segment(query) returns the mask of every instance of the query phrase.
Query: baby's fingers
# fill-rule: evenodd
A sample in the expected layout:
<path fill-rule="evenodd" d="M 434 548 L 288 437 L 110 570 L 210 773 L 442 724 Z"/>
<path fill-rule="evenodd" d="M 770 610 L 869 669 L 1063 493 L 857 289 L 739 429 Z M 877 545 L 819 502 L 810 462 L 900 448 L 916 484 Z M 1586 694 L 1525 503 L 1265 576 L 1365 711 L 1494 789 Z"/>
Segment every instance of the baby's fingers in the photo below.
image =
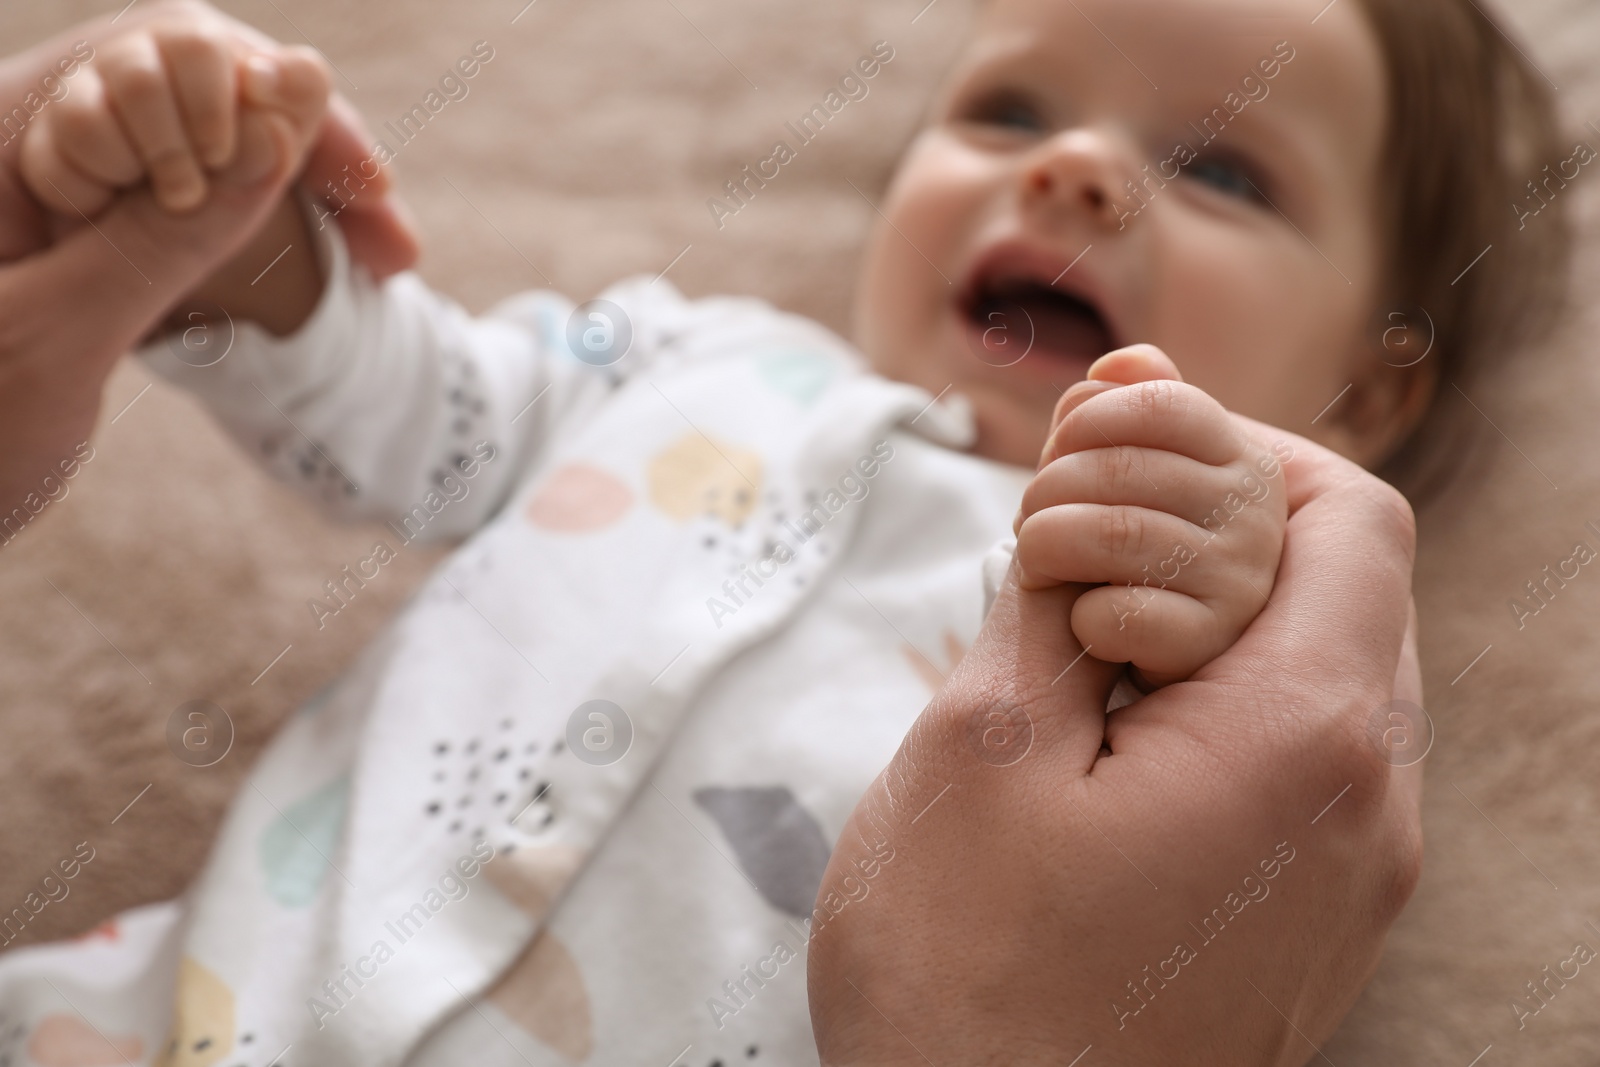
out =
<path fill-rule="evenodd" d="M 51 145 L 65 161 L 102 186 L 125 187 L 137 184 L 144 177 L 144 167 L 132 143 L 122 129 L 111 107 L 103 81 L 93 66 L 85 66 L 76 77 L 72 91 L 49 111 L 40 125 L 49 128 Z"/>
<path fill-rule="evenodd" d="M 245 65 L 242 81 L 245 104 L 276 112 L 286 123 L 285 132 L 291 135 L 298 152 L 307 154 L 327 114 L 331 95 L 331 80 L 326 65 L 312 49 L 295 46 L 286 48 L 274 54 L 263 53 L 250 58 Z"/>
<path fill-rule="evenodd" d="M 1172 452 L 1145 448 L 1109 446 L 1082 450 L 1061 457 L 1039 472 L 1024 491 L 1017 527 L 1028 516 L 1052 506 L 1077 503 L 1133 506 L 1168 512 L 1198 526 L 1221 528 L 1252 506 L 1251 522 L 1281 513 L 1283 507 L 1262 507 L 1272 493 L 1284 494 L 1272 478 L 1273 466 L 1260 471 L 1253 467 L 1211 466 Z"/>
<path fill-rule="evenodd" d="M 217 171 L 231 160 L 235 147 L 238 92 L 234 50 L 225 40 L 199 29 L 188 28 L 162 31 L 159 40 L 159 47 L 193 152 L 206 167 Z"/>
<path fill-rule="evenodd" d="M 1041 469 L 1061 453 L 1051 451 L 1055 431 L 1070 412 L 1086 400 L 1122 386 L 1157 380 L 1183 381 L 1182 376 L 1174 362 L 1160 348 L 1147 344 L 1137 344 L 1102 355 L 1090 366 L 1085 380 L 1072 386 L 1059 398 L 1054 410 L 1045 450 L 1038 465 Z"/>
<path fill-rule="evenodd" d="M 1132 446 L 1165 450 L 1188 456 L 1200 462 L 1220 466 L 1234 462 L 1244 451 L 1249 440 L 1220 403 L 1194 386 L 1171 380 L 1156 380 L 1115 388 L 1090 397 L 1068 411 L 1047 442 L 1042 466 L 1061 456 L 1089 448 Z"/>
<path fill-rule="evenodd" d="M 34 197 L 47 209 L 59 215 L 75 219 L 81 214 L 86 217 L 95 215 L 111 200 L 115 190 L 85 175 L 66 159 L 59 144 L 58 128 L 53 124 L 41 122 L 30 128 L 20 150 L 19 166 L 22 178 Z"/>
<path fill-rule="evenodd" d="M 237 117 L 236 148 L 231 162 L 217 174 L 216 181 L 222 186 L 249 186 L 288 175 L 302 169 L 310 145 L 324 117 L 330 83 L 321 61 L 308 50 L 289 49 L 281 53 L 263 53 L 252 57 L 242 70 L 243 104 Z"/>
<path fill-rule="evenodd" d="M 206 182 L 201 166 L 192 151 L 184 122 L 161 54 L 152 36 L 134 33 L 105 46 L 98 63 L 108 98 L 123 128 L 145 166 L 157 201 L 170 212 L 187 212 L 199 206 L 206 196 Z"/>
<path fill-rule="evenodd" d="M 1210 591 L 1197 582 L 1213 562 L 1202 558 L 1200 550 L 1212 537 L 1206 530 L 1165 512 L 1132 506 L 1085 504 L 1066 504 L 1044 509 L 1026 518 L 1019 531 L 1016 558 L 1020 569 L 1019 582 L 1023 589 L 1040 589 L 1063 583 L 1125 583 L 1149 580 L 1170 582 L 1183 573 L 1187 591 Z"/>
<path fill-rule="evenodd" d="M 1158 347 L 1148 344 L 1137 344 L 1102 355 L 1089 369 L 1086 376 L 1088 381 L 1128 385 L 1157 380 L 1184 381 L 1174 361 Z"/>
<path fill-rule="evenodd" d="M 1212 608 L 1191 597 L 1159 586 L 1139 584 L 1103 586 L 1089 591 L 1077 600 L 1072 611 L 1072 632 L 1092 655 L 1108 663 L 1132 663 L 1141 675 L 1146 690 L 1184 680 L 1228 648 L 1234 638 Z"/>

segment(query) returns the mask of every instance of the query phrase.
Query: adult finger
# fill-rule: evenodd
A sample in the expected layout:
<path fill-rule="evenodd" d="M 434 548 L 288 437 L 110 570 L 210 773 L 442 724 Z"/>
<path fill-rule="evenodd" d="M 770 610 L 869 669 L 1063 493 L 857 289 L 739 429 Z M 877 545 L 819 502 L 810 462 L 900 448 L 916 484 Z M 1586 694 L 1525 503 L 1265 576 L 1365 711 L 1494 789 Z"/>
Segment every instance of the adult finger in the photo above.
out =
<path fill-rule="evenodd" d="M 1345 775 L 1341 785 L 1361 776 L 1370 789 L 1386 789 L 1388 767 L 1365 744 L 1368 718 L 1392 697 L 1409 616 L 1416 522 L 1403 496 L 1377 478 L 1321 446 L 1294 435 L 1246 423 L 1262 439 L 1280 442 L 1290 512 L 1276 585 L 1267 607 L 1228 653 L 1206 669 L 1203 683 L 1224 689 L 1215 703 L 1221 709 L 1194 740 L 1223 763 L 1250 759 L 1253 772 L 1264 766 L 1261 742 L 1263 726 L 1274 721 L 1293 728 L 1279 731 L 1281 774 L 1304 773 L 1292 764 L 1316 756 L 1330 776 Z M 1167 690 L 1115 713 L 1107 728 L 1114 733 L 1167 715 Z M 1336 698 L 1309 704 L 1302 699 L 1307 683 L 1313 680 Z"/>
<path fill-rule="evenodd" d="M 285 121 L 254 121 L 242 131 L 237 159 L 216 179 L 215 192 L 199 209 L 185 216 L 172 216 L 143 187 L 124 194 L 90 227 L 78 228 L 51 247 L 22 262 L 0 268 L 0 308 L 7 323 L 10 347 L 19 351 L 49 351 L 81 361 L 81 374 L 100 373 L 148 332 L 181 297 L 236 252 L 275 205 L 289 179 L 289 161 L 294 158 L 293 132 Z M 89 292 L 95 295 L 95 314 L 64 316 L 51 312 L 64 292 Z"/>
<path fill-rule="evenodd" d="M 330 99 L 329 114 L 308 159 L 301 186 L 323 204 L 324 221 L 331 218 L 339 224 L 354 258 L 379 280 L 414 266 L 420 253 L 417 225 L 396 194 L 388 167 L 382 164 L 372 137 L 359 113 L 340 95 Z"/>

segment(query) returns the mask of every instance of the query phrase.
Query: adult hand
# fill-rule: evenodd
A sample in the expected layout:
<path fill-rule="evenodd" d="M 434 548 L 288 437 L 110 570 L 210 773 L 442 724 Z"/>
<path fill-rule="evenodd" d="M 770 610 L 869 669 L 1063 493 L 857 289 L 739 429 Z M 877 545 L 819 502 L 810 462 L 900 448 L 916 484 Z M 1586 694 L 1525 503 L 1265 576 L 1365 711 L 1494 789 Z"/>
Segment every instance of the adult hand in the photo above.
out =
<path fill-rule="evenodd" d="M 162 213 L 145 188 L 126 193 L 91 224 L 63 226 L 33 199 L 20 177 L 20 145 L 14 118 L 0 137 L 0 303 L 0 521 L 14 517 L 5 540 L 26 520 L 15 509 L 35 512 L 90 437 L 99 408 L 103 384 L 119 356 L 136 345 L 187 293 L 238 250 L 282 199 L 292 178 L 290 162 L 305 160 L 301 183 L 314 192 L 346 179 L 345 168 L 371 176 L 369 138 L 351 107 L 336 97 L 325 113 L 319 103 L 308 156 L 299 116 L 284 112 L 288 122 L 256 127 L 253 159 L 242 138 L 239 158 L 200 210 L 178 219 Z M 97 43 L 114 33 L 163 18 L 270 52 L 278 46 L 257 31 L 193 0 L 171 0 L 130 7 L 119 19 L 97 19 L 0 63 L 0 116 L 39 106 L 46 77 L 61 77 L 58 63 L 73 59 L 77 42 Z M 418 253 L 414 233 L 381 171 L 336 215 L 356 259 L 380 278 L 412 265 Z"/>
<path fill-rule="evenodd" d="M 275 72 L 239 116 L 234 162 L 213 175 L 209 195 L 198 209 L 175 217 L 159 205 L 147 185 L 119 195 L 91 224 L 76 228 L 45 249 L 0 266 L 0 518 L 9 540 L 73 472 L 95 424 L 105 381 L 117 359 L 164 317 L 163 313 L 236 252 L 282 202 L 294 174 L 321 128 L 328 97 L 327 70 L 309 49 L 290 49 L 272 53 Z"/>
<path fill-rule="evenodd" d="M 808 964 L 812 1019 L 825 1067 L 1024 1065 L 1081 1065 L 1294 1065 L 1306 1062 L 1342 1019 L 1377 965 L 1386 933 L 1420 876 L 1420 768 L 1394 768 L 1371 729 L 1392 699 L 1422 700 L 1410 590 L 1415 524 L 1404 498 L 1374 477 L 1309 441 L 1249 422 L 1261 441 L 1293 447 L 1285 472 L 1290 516 L 1277 586 L 1269 605 L 1234 647 L 1190 679 L 1104 714 L 1119 668 L 1081 654 L 1069 622 L 1083 585 L 1020 592 L 1015 565 L 971 652 L 953 673 L 845 826 L 819 893 Z M 1158 383 L 1122 390 L 1118 398 L 1158 419 L 1172 398 Z"/>
<path fill-rule="evenodd" d="M 358 112 L 341 96 L 335 95 L 299 183 L 309 194 L 322 200 L 341 226 L 353 258 L 380 279 L 411 267 L 419 257 L 415 226 L 392 187 L 392 178 L 373 159 L 373 140 Z M 83 42 L 94 48 L 111 33 L 162 20 L 177 20 L 199 32 L 234 42 L 244 49 L 273 49 L 277 43 L 260 31 L 197 0 L 148 0 L 124 10 L 120 16 L 102 16 L 0 62 L 0 115 L 10 117 L 31 95 L 43 100 L 40 83 L 47 75 L 58 74 L 56 63 L 74 58 L 74 45 Z M 17 260 L 46 246 L 52 239 L 51 221 L 27 191 L 19 176 L 20 137 L 14 119 L 0 137 L 0 262 Z"/>

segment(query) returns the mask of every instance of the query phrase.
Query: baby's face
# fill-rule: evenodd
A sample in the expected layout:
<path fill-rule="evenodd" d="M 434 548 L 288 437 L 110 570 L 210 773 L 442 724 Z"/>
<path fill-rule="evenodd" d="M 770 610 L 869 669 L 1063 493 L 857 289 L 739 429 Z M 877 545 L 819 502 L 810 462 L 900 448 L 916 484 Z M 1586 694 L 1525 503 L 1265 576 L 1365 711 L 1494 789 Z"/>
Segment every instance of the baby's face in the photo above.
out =
<path fill-rule="evenodd" d="M 981 455 L 1031 468 L 1037 460 L 1055 401 L 1104 352 L 1134 343 L 1153 343 L 1171 355 L 1186 378 L 1238 413 L 1317 438 L 1363 462 L 1376 459 L 1381 435 L 1346 430 L 1337 409 L 1317 418 L 1349 383 L 1372 377 L 1378 357 L 1371 340 L 1381 263 L 1377 182 L 1386 115 L 1386 78 L 1378 40 L 1355 1 L 1332 5 L 1312 24 L 1318 5 L 1297 0 L 989 0 L 978 30 L 898 171 L 867 253 L 857 307 L 858 339 L 879 373 L 939 392 L 951 387 L 974 401 Z"/>

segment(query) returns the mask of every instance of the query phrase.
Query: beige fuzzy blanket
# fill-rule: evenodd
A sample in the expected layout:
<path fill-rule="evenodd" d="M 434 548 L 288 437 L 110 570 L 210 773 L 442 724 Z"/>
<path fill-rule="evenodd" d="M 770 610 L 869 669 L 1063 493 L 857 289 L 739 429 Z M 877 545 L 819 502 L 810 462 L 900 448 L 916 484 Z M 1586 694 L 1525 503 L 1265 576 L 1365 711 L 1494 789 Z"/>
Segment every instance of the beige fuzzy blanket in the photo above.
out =
<path fill-rule="evenodd" d="M 688 293 L 752 292 L 845 329 L 856 255 L 873 211 L 847 181 L 876 196 L 967 26 L 972 0 L 941 0 L 912 22 L 927 0 L 818 0 L 803 5 L 709 0 L 537 0 L 516 17 L 526 0 L 238 1 L 223 6 L 283 40 L 313 42 L 337 67 L 340 87 L 378 126 L 408 110 L 477 39 L 491 43 L 496 58 L 395 161 L 427 240 L 423 274 L 474 310 L 542 280 L 582 298 L 626 273 L 664 270 Z M 371 531 L 330 526 L 261 474 L 186 400 L 128 364 L 114 378 L 91 460 L 61 500 L 0 553 L 0 804 L 4 816 L 0 911 L 7 911 L 82 842 L 95 850 L 66 897 L 41 911 L 29 933 L 55 937 L 83 931 L 118 909 L 179 893 L 199 866 L 226 802 L 277 723 L 338 671 L 404 599 L 433 560 L 410 551 L 320 631 L 305 602 L 372 543 Z M 1439 734 L 1429 765 L 1427 872 L 1375 982 L 1325 1056 L 1341 1067 L 1426 1064 L 1511 1063 L 1588 1067 L 1600 1062 L 1600 960 L 1586 967 L 1520 1030 L 1509 1003 L 1583 941 L 1600 949 L 1600 808 L 1600 575 L 1585 571 L 1520 631 L 1507 603 L 1548 564 L 1564 560 L 1600 513 L 1600 470 L 1591 445 L 1600 373 L 1590 355 L 1600 258 L 1592 178 L 1568 193 L 1585 230 L 1577 263 L 1579 309 L 1561 340 L 1515 359 L 1475 400 L 1498 447 L 1487 476 L 1424 512 L 1418 582 L 1429 706 Z M 1589 0 L 1517 0 L 1513 16 L 1562 99 L 1574 137 L 1600 142 L 1584 122 L 1600 118 L 1600 6 Z M 804 112 L 880 38 L 896 47 L 895 62 L 752 203 L 718 232 L 705 203 L 743 165 L 761 160 L 787 119 Z M 200 698 L 225 708 L 236 732 L 229 753 L 212 767 L 192 768 L 170 754 L 166 734 L 176 708 Z M 10 52 L 125 0 L 0 7 L 0 48 Z"/>

